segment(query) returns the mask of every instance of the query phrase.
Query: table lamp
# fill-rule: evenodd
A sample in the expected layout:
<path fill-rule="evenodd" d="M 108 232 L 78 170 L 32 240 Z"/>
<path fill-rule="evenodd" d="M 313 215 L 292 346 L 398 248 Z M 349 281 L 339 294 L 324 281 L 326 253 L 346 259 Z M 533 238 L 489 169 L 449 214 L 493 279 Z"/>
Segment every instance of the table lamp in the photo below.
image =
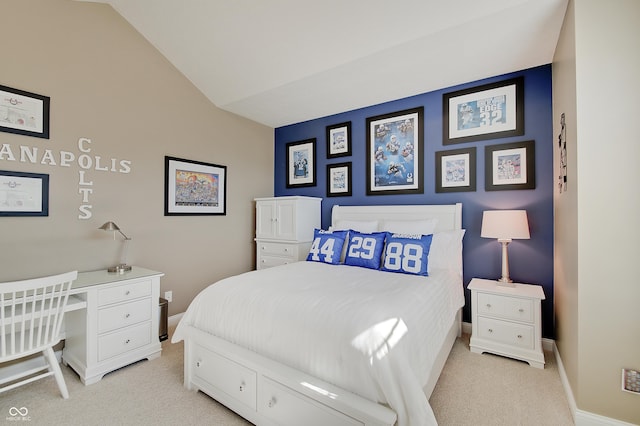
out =
<path fill-rule="evenodd" d="M 498 285 L 511 286 L 515 286 L 509 277 L 508 254 L 507 245 L 514 239 L 529 239 L 530 237 L 527 215 L 525 210 L 492 210 L 483 212 L 483 216 L 481 233 L 481 237 L 486 238 L 496 238 L 502 246 L 502 276 L 498 281 Z"/>
<path fill-rule="evenodd" d="M 121 259 L 121 263 L 115 266 L 107 268 L 108 272 L 115 273 L 123 273 L 132 269 L 132 267 L 126 264 L 126 260 L 129 241 L 132 239 L 127 237 L 121 230 L 114 222 L 108 221 L 98 228 L 107 231 L 112 231 L 114 239 L 115 240 L 116 230 L 124 237 L 124 244 L 123 251 Z"/>

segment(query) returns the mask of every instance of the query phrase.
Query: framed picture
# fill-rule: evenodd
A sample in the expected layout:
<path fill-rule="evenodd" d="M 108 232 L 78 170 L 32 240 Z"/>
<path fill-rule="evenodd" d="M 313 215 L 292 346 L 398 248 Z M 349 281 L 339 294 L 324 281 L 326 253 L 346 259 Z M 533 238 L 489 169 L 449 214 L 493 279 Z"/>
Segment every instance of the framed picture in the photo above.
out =
<path fill-rule="evenodd" d="M 0 216 L 48 216 L 49 192 L 49 175 L 45 174 L 28 173 L 7 171 L 0 171 Z"/>
<path fill-rule="evenodd" d="M 50 98 L 48 97 L 0 85 L 0 131 L 17 134 L 42 138 L 49 139 Z"/>
<path fill-rule="evenodd" d="M 524 135 L 524 91 L 523 76 L 499 82 L 480 86 L 449 93 L 443 95 L 443 145 L 490 139 Z"/>
<path fill-rule="evenodd" d="M 227 170 L 226 166 L 165 156 L 165 205 L 164 216 L 181 215 L 226 215 L 226 204 Z"/>
<path fill-rule="evenodd" d="M 327 158 L 333 158 L 345 156 L 349 156 L 352 154 L 351 149 L 351 121 L 330 126 L 327 126 L 326 130 L 327 150 Z"/>
<path fill-rule="evenodd" d="M 436 193 L 459 192 L 471 192 L 476 190 L 476 147 L 469 148 L 436 152 L 436 162 L 435 166 L 436 174 Z"/>
<path fill-rule="evenodd" d="M 534 141 L 519 142 L 487 146 L 485 148 L 485 191 L 529 189 L 535 189 L 535 148 Z"/>
<path fill-rule="evenodd" d="M 423 193 L 423 125 L 424 107 L 419 107 L 413 109 L 367 118 L 367 195 L 415 193 Z"/>
<path fill-rule="evenodd" d="M 286 187 L 289 188 L 315 186 L 316 182 L 315 151 L 316 138 L 286 144 L 287 178 Z"/>
<path fill-rule="evenodd" d="M 327 197 L 344 196 L 352 196 L 351 162 L 332 164 L 327 165 Z"/>

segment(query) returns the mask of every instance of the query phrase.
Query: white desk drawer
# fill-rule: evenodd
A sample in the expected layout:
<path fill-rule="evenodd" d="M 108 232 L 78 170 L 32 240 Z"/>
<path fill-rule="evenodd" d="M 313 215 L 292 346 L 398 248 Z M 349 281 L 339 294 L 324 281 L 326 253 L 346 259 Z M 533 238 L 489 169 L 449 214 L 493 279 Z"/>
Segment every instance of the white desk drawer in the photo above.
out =
<path fill-rule="evenodd" d="M 534 327 L 529 325 L 513 323 L 482 317 L 478 317 L 478 336 L 482 338 L 522 348 L 530 349 L 534 349 Z"/>
<path fill-rule="evenodd" d="M 533 323 L 534 319 L 534 305 L 533 300 L 529 299 L 514 297 L 504 296 L 479 292 L 477 295 L 478 301 L 478 314 L 485 315 Z"/>
<path fill-rule="evenodd" d="M 256 372 L 233 361 L 194 343 L 193 347 L 192 368 L 195 376 L 214 386 L 233 398 L 256 410 L 256 385 L 257 379 Z"/>
<path fill-rule="evenodd" d="M 152 333 L 151 320 L 135 326 L 123 329 L 120 331 L 103 335 L 98 338 L 98 361 L 103 361 L 107 359 L 146 345 L 150 343 L 152 338 Z M 156 329 L 155 338 L 157 342 L 158 337 Z"/>
<path fill-rule="evenodd" d="M 98 313 L 98 333 L 102 333 L 131 325 L 151 319 L 151 298 L 146 298 L 131 302 L 100 309 Z"/>
<path fill-rule="evenodd" d="M 364 424 L 357 420 L 302 395 L 285 386 L 262 375 L 259 397 L 258 411 L 279 425 L 290 426 L 304 425 L 309 426 L 355 426 Z"/>
<path fill-rule="evenodd" d="M 103 306 L 108 304 L 122 302 L 146 296 L 150 296 L 152 291 L 152 284 L 151 280 L 144 280 L 116 286 L 105 288 L 98 291 L 98 305 Z"/>

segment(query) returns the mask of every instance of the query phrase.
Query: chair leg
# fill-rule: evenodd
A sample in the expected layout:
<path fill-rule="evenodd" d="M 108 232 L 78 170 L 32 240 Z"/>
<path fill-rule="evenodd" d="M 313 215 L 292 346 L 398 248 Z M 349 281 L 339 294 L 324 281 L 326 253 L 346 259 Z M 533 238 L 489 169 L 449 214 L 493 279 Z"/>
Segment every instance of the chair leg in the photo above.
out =
<path fill-rule="evenodd" d="M 43 352 L 48 362 L 50 369 L 53 373 L 60 391 L 64 399 L 68 399 L 69 395 L 68 391 L 63 375 L 52 347 L 47 347 Z"/>

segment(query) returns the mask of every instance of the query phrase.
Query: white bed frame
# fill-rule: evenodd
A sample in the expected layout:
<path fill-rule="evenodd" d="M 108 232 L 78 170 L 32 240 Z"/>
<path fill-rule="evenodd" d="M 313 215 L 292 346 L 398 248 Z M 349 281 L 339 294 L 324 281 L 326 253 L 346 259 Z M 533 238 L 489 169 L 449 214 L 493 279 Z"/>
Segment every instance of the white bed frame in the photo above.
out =
<path fill-rule="evenodd" d="M 340 426 L 344 425 L 391 426 L 396 423 L 396 414 L 390 408 L 368 400 L 292 368 L 189 326 L 184 328 L 184 384 L 186 388 L 204 392 L 251 422 L 258 425 L 297 425 Z M 380 206 L 334 206 L 332 212 L 332 223 L 342 220 L 421 220 L 429 218 L 437 218 L 436 231 L 461 229 L 462 221 L 461 210 L 463 206 L 459 203 L 451 205 Z M 437 357 L 429 381 L 424 388 L 425 396 L 430 397 L 457 336 L 461 334 L 461 315 L 459 311 L 457 316 Z"/>

